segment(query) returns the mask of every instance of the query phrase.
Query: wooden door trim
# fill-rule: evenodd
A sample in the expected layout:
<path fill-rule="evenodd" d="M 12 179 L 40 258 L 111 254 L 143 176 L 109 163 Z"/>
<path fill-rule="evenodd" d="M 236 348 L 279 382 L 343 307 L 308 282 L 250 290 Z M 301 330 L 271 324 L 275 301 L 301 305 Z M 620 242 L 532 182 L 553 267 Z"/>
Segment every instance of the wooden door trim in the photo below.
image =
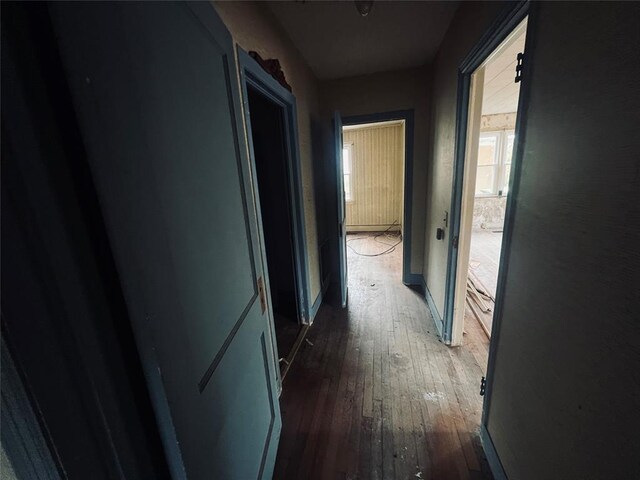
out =
<path fill-rule="evenodd" d="M 251 122 L 248 101 L 248 87 L 254 88 L 283 110 L 285 143 L 287 157 L 286 164 L 289 180 L 291 219 L 296 280 L 296 300 L 298 304 L 298 324 L 309 324 L 312 319 L 313 306 L 310 302 L 308 253 L 306 238 L 303 191 L 298 136 L 296 97 L 273 78 L 246 52 L 238 46 L 237 51 L 240 74 L 242 96 L 250 164 L 253 174 L 252 188 L 257 192 L 256 160 L 251 137 Z M 254 193 L 257 213 L 261 216 L 259 205 L 259 197 Z M 261 248 L 264 252 L 264 238 L 260 227 L 260 242 Z M 267 289 L 271 288 L 266 277 Z M 262 268 L 267 271 L 266 264 Z"/>

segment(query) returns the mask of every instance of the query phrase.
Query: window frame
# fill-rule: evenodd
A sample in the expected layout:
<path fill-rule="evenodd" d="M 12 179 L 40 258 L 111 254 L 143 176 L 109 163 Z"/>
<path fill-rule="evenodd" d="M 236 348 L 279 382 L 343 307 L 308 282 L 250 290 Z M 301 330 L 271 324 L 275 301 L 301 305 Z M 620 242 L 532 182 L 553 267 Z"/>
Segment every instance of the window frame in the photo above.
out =
<path fill-rule="evenodd" d="M 495 158 L 495 163 L 491 165 L 481 165 L 484 166 L 493 166 L 493 182 L 490 193 L 479 193 L 477 190 L 477 178 L 476 178 L 475 197 L 488 197 L 497 196 L 498 177 L 500 176 L 500 169 L 502 153 L 502 137 L 500 131 L 485 131 L 480 133 L 478 147 L 483 138 L 496 138 L 494 160 Z M 478 164 L 479 158 L 476 158 L 476 176 L 479 168 L 482 166 Z M 479 148 L 478 149 L 478 156 L 479 157 Z"/>
<path fill-rule="evenodd" d="M 505 183 L 506 171 L 506 166 L 512 164 L 513 157 L 511 162 L 507 163 L 507 153 L 509 144 L 508 139 L 509 135 L 515 135 L 515 129 L 505 129 L 501 130 L 491 130 L 480 132 L 480 139 L 493 137 L 496 138 L 496 162 L 494 166 L 493 184 L 491 193 L 479 193 L 474 189 L 474 198 L 501 197 L 508 195 L 508 182 Z M 476 158 L 476 175 L 479 166 Z M 514 141 L 515 144 L 515 136 Z"/>

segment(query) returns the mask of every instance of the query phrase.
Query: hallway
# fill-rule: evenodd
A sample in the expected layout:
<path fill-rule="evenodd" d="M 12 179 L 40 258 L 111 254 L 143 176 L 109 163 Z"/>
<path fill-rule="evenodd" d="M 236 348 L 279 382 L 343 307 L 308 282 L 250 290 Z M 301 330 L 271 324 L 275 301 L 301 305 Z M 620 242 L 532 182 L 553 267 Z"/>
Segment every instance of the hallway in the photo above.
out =
<path fill-rule="evenodd" d="M 274 477 L 278 479 L 336 478 L 345 479 L 466 479 L 491 478 L 480 444 L 479 429 L 482 401 L 478 391 L 488 355 L 488 341 L 477 322 L 467 322 L 464 347 L 451 349 L 440 342 L 425 302 L 420 294 L 401 284 L 402 243 L 390 254 L 374 257 L 361 256 L 348 248 L 349 286 L 349 307 L 344 310 L 324 304 L 284 382 L 281 403 L 283 426 Z M 381 251 L 386 248 L 370 238 L 349 243 L 361 253 Z"/>

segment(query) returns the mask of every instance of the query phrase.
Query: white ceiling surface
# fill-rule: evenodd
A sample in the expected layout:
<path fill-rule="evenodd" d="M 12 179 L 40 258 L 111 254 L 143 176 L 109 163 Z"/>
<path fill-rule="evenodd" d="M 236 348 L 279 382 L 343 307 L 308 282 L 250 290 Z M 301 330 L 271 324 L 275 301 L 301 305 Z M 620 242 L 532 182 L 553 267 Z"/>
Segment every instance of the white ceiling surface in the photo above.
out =
<path fill-rule="evenodd" d="M 341 78 L 424 65 L 433 59 L 458 5 L 458 2 L 432 1 L 374 1 L 372 9 L 367 17 L 360 16 L 353 1 L 304 1 L 269 1 L 268 6 L 319 79 L 324 80 Z"/>
<path fill-rule="evenodd" d="M 522 29 L 522 33 L 517 36 L 510 45 L 505 48 L 501 53 L 487 63 L 485 67 L 485 76 L 482 109 L 482 115 L 487 115 L 516 112 L 520 85 L 520 83 L 515 83 L 515 79 L 517 59 L 517 54 L 524 51 L 525 35 L 525 29 Z"/>

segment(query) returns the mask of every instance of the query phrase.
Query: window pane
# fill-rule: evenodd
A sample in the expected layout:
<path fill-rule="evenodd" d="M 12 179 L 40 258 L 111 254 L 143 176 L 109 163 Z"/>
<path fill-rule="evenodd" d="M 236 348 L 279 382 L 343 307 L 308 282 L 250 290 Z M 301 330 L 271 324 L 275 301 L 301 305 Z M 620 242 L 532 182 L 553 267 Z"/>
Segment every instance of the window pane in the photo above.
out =
<path fill-rule="evenodd" d="M 350 175 L 346 173 L 343 177 L 344 181 L 345 200 L 349 202 L 352 198 L 351 194 L 351 190 Z"/>
<path fill-rule="evenodd" d="M 350 148 L 346 147 L 344 148 L 343 149 L 343 174 L 350 174 L 351 172 L 351 163 L 350 152 Z"/>
<path fill-rule="evenodd" d="M 493 165 L 497 164 L 497 136 L 488 136 L 480 138 L 478 155 L 478 165 Z"/>
<path fill-rule="evenodd" d="M 476 187 L 476 195 L 491 194 L 495 193 L 493 190 L 494 182 L 495 166 L 478 166 L 477 170 Z"/>
<path fill-rule="evenodd" d="M 510 134 L 508 135 L 507 136 L 507 144 L 505 162 L 507 164 L 511 164 L 513 151 L 515 136 L 514 134 Z M 507 174 L 507 179 L 508 177 L 508 172 Z"/>

